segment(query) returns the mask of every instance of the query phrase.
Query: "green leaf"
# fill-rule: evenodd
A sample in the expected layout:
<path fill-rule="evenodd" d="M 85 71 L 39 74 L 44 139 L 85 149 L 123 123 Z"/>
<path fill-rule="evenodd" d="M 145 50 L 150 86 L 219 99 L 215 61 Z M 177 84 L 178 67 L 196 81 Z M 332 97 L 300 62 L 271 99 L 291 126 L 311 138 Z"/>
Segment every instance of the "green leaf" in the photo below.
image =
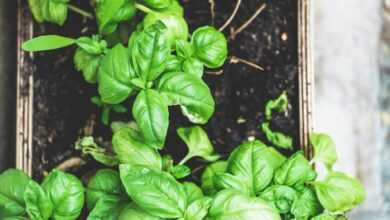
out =
<path fill-rule="evenodd" d="M 184 216 L 185 209 L 187 205 L 185 192 L 183 188 L 173 177 L 166 173 L 161 171 L 156 171 L 142 166 L 120 165 L 120 174 L 123 185 L 124 184 L 126 191 L 133 201 L 143 210 L 151 214 L 161 218 L 179 218 Z"/>
<path fill-rule="evenodd" d="M 199 126 L 194 126 L 187 128 L 181 127 L 177 129 L 177 133 L 187 146 L 188 148 L 188 152 L 184 159 L 182 160 L 181 164 L 183 164 L 190 159 L 194 157 L 200 157 L 208 161 L 212 162 L 217 160 L 221 157 L 215 153 L 213 146 L 208 137 L 207 133 Z"/>
<path fill-rule="evenodd" d="M 260 198 L 264 199 L 266 201 L 273 207 L 281 214 L 284 214 L 289 213 L 292 205 L 297 198 L 297 194 L 295 190 L 294 189 L 287 186 L 279 185 L 272 185 L 264 190 L 260 195 Z"/>
<path fill-rule="evenodd" d="M 202 197 L 204 198 L 200 198 L 191 203 L 187 208 L 183 220 L 202 220 L 207 216 L 209 208 L 211 207 L 212 199 L 207 197 Z"/>
<path fill-rule="evenodd" d="M 191 170 L 188 166 L 182 165 L 177 165 L 170 168 L 169 173 L 177 179 L 181 179 L 186 177 L 190 175 L 191 174 Z"/>
<path fill-rule="evenodd" d="M 39 184 L 32 180 L 30 180 L 25 190 L 24 195 L 23 195 L 26 206 L 26 210 L 31 220 L 47 220 L 52 215 L 53 209 L 53 205 L 48 197 L 42 188 Z"/>
<path fill-rule="evenodd" d="M 158 149 L 162 149 L 164 145 L 165 140 L 167 133 L 169 122 L 169 116 L 168 107 L 163 97 L 157 92 L 155 90 L 147 89 L 139 93 L 134 102 L 132 112 L 133 112 L 133 116 L 137 123 L 143 136 L 148 144 L 152 147 Z"/>
<path fill-rule="evenodd" d="M 121 198 L 116 196 L 106 195 L 98 199 L 98 201 L 95 206 L 89 214 L 87 220 L 118 220 L 119 217 L 121 212 L 127 204 L 126 201 Z"/>
<path fill-rule="evenodd" d="M 224 174 L 219 174 L 214 177 L 214 180 L 216 185 L 218 189 L 233 189 L 239 191 L 244 194 L 247 195 L 251 195 L 251 192 L 249 188 L 244 181 L 243 181 L 238 177 L 228 173 L 222 173 Z"/>
<path fill-rule="evenodd" d="M 191 182 L 184 182 L 182 185 L 183 188 L 185 192 L 187 199 L 187 204 L 190 204 L 199 199 L 203 198 L 204 196 L 202 190 L 195 184 Z"/>
<path fill-rule="evenodd" d="M 105 40 L 101 40 L 100 37 L 101 36 L 95 35 L 91 37 L 82 37 L 78 38 L 76 42 L 78 46 L 86 52 L 91 55 L 100 55 L 106 52 L 107 48 L 107 44 Z"/>
<path fill-rule="evenodd" d="M 140 133 L 136 130 L 132 128 L 127 127 L 119 130 L 120 131 L 115 132 L 112 139 L 113 149 L 117 156 L 121 164 L 138 165 L 143 165 L 148 167 L 152 169 L 161 170 L 162 168 L 162 160 L 160 154 L 154 149 L 148 146 Z"/>
<path fill-rule="evenodd" d="M 180 61 L 177 56 L 171 54 L 168 58 L 166 62 L 166 67 L 165 71 L 168 72 L 172 72 L 181 71 L 182 67 L 181 63 L 181 59 Z"/>
<path fill-rule="evenodd" d="M 62 26 L 65 22 L 67 18 L 68 12 L 68 4 L 70 0 L 42 0 L 40 1 L 41 7 L 41 12 L 43 17 L 45 21 L 58 24 L 58 25 Z"/>
<path fill-rule="evenodd" d="M 187 40 L 189 36 L 189 30 L 188 25 L 185 19 L 181 16 L 179 16 L 175 14 L 169 13 L 155 12 L 151 12 L 146 15 L 143 21 L 143 24 L 145 28 L 147 28 L 159 21 L 160 21 L 166 26 L 166 30 L 165 34 L 166 40 L 169 44 L 169 46 L 174 48 L 175 46 L 175 42 L 178 40 Z"/>
<path fill-rule="evenodd" d="M 264 157 L 263 152 L 267 150 L 268 147 L 259 141 L 253 141 L 242 144 L 235 149 L 228 159 L 228 163 L 227 172 L 232 174 L 240 179 L 247 188 L 251 195 L 255 195 L 267 187 L 271 183 L 274 172 L 273 162 L 272 164 L 269 158 Z"/>
<path fill-rule="evenodd" d="M 325 164 L 328 169 L 332 169 L 333 166 L 337 160 L 337 154 L 335 145 L 333 141 L 328 135 L 319 133 L 314 133 L 310 135 L 310 142 L 313 147 L 314 151 L 314 157 L 311 161 L 319 161 Z"/>
<path fill-rule="evenodd" d="M 97 80 L 98 70 L 101 62 L 102 56 L 98 55 L 92 55 L 88 53 L 84 50 L 80 48 L 79 47 L 76 51 L 74 58 L 75 67 L 77 71 L 81 71 L 83 74 L 84 79 L 89 83 L 93 84 L 97 82 Z"/>
<path fill-rule="evenodd" d="M 273 100 L 268 101 L 265 108 L 265 115 L 267 120 L 271 120 L 273 111 L 276 111 L 280 113 L 283 112 L 287 111 L 288 106 L 289 102 L 288 100 L 287 93 L 285 92 L 283 92 L 279 97 Z"/>
<path fill-rule="evenodd" d="M 161 22 L 156 22 L 137 35 L 131 48 L 131 60 L 137 74 L 146 81 L 152 81 L 159 77 L 165 69 L 166 61 L 169 56 L 170 52 L 170 45 L 167 41 L 166 34 L 166 26 Z"/>
<path fill-rule="evenodd" d="M 206 26 L 197 29 L 193 34 L 191 42 L 194 48 L 195 52 L 195 56 L 201 61 L 209 68 L 217 68 L 221 67 L 224 63 L 227 57 L 228 52 L 227 45 L 227 41 L 224 35 L 213 27 Z"/>
<path fill-rule="evenodd" d="M 320 204 L 314 191 L 310 188 L 306 187 L 294 202 L 292 205 L 291 209 L 291 213 L 295 216 L 296 219 L 309 219 L 309 218 L 319 214 L 322 210 L 322 208 Z"/>
<path fill-rule="evenodd" d="M 206 195 L 212 195 L 216 193 L 217 192 L 217 188 L 215 180 L 215 177 L 226 172 L 227 165 L 227 161 L 217 161 L 207 166 L 203 173 L 201 177 L 201 182 L 202 182 L 201 186 Z"/>
<path fill-rule="evenodd" d="M 95 206 L 99 199 L 108 196 L 114 196 L 118 198 L 123 200 L 124 195 L 125 197 L 125 192 L 122 186 L 119 174 L 118 172 L 110 169 L 102 169 L 97 171 L 95 175 L 90 179 L 86 191 L 86 202 L 89 210 L 92 210 Z"/>
<path fill-rule="evenodd" d="M 305 183 L 312 181 L 317 177 L 316 173 L 313 169 L 308 160 L 304 157 L 303 153 L 299 151 L 290 157 L 280 168 L 276 170 L 274 178 L 274 183 L 281 185 L 285 185 L 293 187 L 298 190 L 302 189 Z"/>
<path fill-rule="evenodd" d="M 0 175 L 0 219 L 8 217 L 14 217 L 23 216 L 25 213 L 25 204 L 23 196 L 28 185 L 31 179 L 23 172 L 15 169 L 11 169 L 4 172 Z"/>
<path fill-rule="evenodd" d="M 28 0 L 29 6 L 34 18 L 37 22 L 42 23 L 44 20 L 44 18 L 42 14 L 41 5 L 42 0 Z"/>
<path fill-rule="evenodd" d="M 115 47 L 110 50 L 102 60 L 100 65 L 98 77 L 99 87 L 99 93 L 101 97 L 103 102 L 109 104 L 118 104 L 122 102 L 128 98 L 133 92 L 134 88 L 130 80 L 136 77 L 136 76 L 130 65 L 128 52 L 124 46 L 118 43 Z"/>
<path fill-rule="evenodd" d="M 329 213 L 325 213 L 318 215 L 310 219 L 311 220 L 347 220 L 347 217 L 346 217 L 342 215 L 337 215 Z"/>
<path fill-rule="evenodd" d="M 50 199 L 50 200 L 53 205 L 53 210 L 52 219 L 73 220 L 77 219 L 81 212 L 83 207 L 84 201 L 84 188 L 80 180 L 76 177 L 70 174 L 67 174 L 57 170 L 53 170 L 45 179 L 42 184 L 42 187 Z"/>
<path fill-rule="evenodd" d="M 118 220 L 130 220 L 134 219 L 139 220 L 160 220 L 162 219 L 151 215 L 139 208 L 136 204 L 132 203 L 131 203 L 123 209 Z"/>
<path fill-rule="evenodd" d="M 208 219 L 219 220 L 229 220 L 242 219 L 244 220 L 255 219 L 280 220 L 281 219 L 279 215 L 276 211 L 260 198 L 246 196 L 236 191 L 232 190 L 223 190 L 217 194 L 212 204 L 208 215 Z"/>
<path fill-rule="evenodd" d="M 145 4 L 149 7 L 153 8 L 154 9 L 163 9 L 168 7 L 172 4 L 172 0 L 143 0 Z"/>
<path fill-rule="evenodd" d="M 184 10 L 182 6 L 181 5 L 178 0 L 171 0 L 171 5 L 170 3 L 169 7 L 157 9 L 158 8 L 154 8 L 155 11 L 168 14 L 172 14 L 174 15 L 183 17 L 184 15 Z"/>
<path fill-rule="evenodd" d="M 98 0 L 96 6 L 96 16 L 100 34 L 106 35 L 114 32 L 117 28 L 119 23 L 130 20 L 134 17 L 136 13 L 135 2 L 134 0 Z"/>
<path fill-rule="evenodd" d="M 261 128 L 262 126 L 262 131 L 265 133 L 267 140 L 275 146 L 279 148 L 284 149 L 292 150 L 293 148 L 292 143 L 293 145 L 293 141 L 292 137 L 291 137 L 279 132 L 272 131 L 268 122 L 263 122 Z"/>
<path fill-rule="evenodd" d="M 192 74 L 200 78 L 203 76 L 204 70 L 204 66 L 202 62 L 195 58 L 191 58 L 184 60 L 182 64 L 182 69 L 185 73 Z"/>
<path fill-rule="evenodd" d="M 322 206 L 327 210 L 331 212 L 336 212 L 338 213 L 348 211 L 355 207 L 363 202 L 366 196 L 365 190 L 362 185 L 358 180 L 340 172 L 330 172 L 324 180 L 317 181 L 313 183 L 317 196 Z"/>
<path fill-rule="evenodd" d="M 185 39 L 179 39 L 175 41 L 176 43 L 176 52 L 178 57 L 185 59 L 190 58 L 192 57 L 194 53 L 194 49 L 190 43 Z"/>
<path fill-rule="evenodd" d="M 191 122 L 199 124 L 203 124 L 207 123 L 207 122 L 214 112 L 215 104 L 210 90 L 206 84 L 199 78 L 193 75 L 182 73 L 171 72 L 173 73 L 164 74 L 160 81 L 159 80 L 158 88 L 162 95 L 164 95 L 171 105 L 180 105 L 183 113 Z"/>
<path fill-rule="evenodd" d="M 91 155 L 95 160 L 107 166 L 114 166 L 118 165 L 118 159 L 116 155 L 113 155 L 107 151 L 107 149 L 101 147 L 96 144 L 93 138 L 94 137 L 83 137 L 83 138 L 77 141 L 75 145 L 76 150 L 81 150 L 83 154 L 87 155 Z"/>
<path fill-rule="evenodd" d="M 42 35 L 27 41 L 23 43 L 22 48 L 23 50 L 31 52 L 45 51 L 49 50 L 53 50 L 66 47 L 76 43 L 77 40 L 72 38 L 65 37 L 57 35 Z"/>

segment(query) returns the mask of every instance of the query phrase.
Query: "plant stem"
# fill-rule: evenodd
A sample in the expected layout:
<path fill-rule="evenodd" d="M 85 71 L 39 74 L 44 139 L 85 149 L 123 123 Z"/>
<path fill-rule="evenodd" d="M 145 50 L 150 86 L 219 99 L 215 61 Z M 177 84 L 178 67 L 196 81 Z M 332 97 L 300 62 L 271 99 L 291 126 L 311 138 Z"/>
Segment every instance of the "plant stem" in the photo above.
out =
<path fill-rule="evenodd" d="M 231 33 L 231 37 L 230 37 L 231 39 L 235 39 L 236 35 L 243 31 L 244 29 L 248 27 L 259 14 L 266 8 L 266 4 L 264 4 L 266 3 L 262 4 L 250 18 L 241 26 L 236 30 L 235 30 Z"/>
<path fill-rule="evenodd" d="M 136 8 L 141 11 L 145 13 L 149 13 L 154 11 L 153 10 L 141 4 L 137 3 L 135 3 L 135 8 Z"/>
<path fill-rule="evenodd" d="M 72 5 L 69 4 L 68 6 L 69 10 L 70 10 L 79 14 L 89 19 L 93 19 L 94 18 L 93 14 L 90 13 L 76 6 Z"/>
<path fill-rule="evenodd" d="M 179 163 L 179 165 L 183 165 L 194 156 L 190 155 L 192 154 L 187 154 Z"/>
<path fill-rule="evenodd" d="M 225 23 L 224 25 L 219 28 L 219 31 L 223 31 L 232 21 L 237 13 L 242 1 L 243 0 L 237 0 L 237 2 L 235 8 L 233 12 L 226 22 Z"/>

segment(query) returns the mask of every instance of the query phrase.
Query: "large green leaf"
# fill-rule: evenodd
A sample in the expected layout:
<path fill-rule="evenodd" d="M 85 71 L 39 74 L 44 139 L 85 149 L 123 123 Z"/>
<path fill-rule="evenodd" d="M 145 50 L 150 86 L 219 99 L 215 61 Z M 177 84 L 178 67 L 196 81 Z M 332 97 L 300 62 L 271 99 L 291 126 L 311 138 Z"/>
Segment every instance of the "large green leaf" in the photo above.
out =
<path fill-rule="evenodd" d="M 227 45 L 227 41 L 224 35 L 213 27 L 206 26 L 197 29 L 192 36 L 192 43 L 195 52 L 195 56 L 204 63 L 207 67 L 212 68 L 216 68 L 221 67 L 224 63 L 227 57 L 228 52 Z"/>
<path fill-rule="evenodd" d="M 164 74 L 159 82 L 158 86 L 159 90 L 169 101 L 171 105 L 180 105 L 183 113 L 190 121 L 194 123 L 203 124 L 207 123 L 207 122 L 214 112 L 215 104 L 209 88 L 201 79 L 194 75 L 177 72 L 171 72 L 173 73 Z"/>
<path fill-rule="evenodd" d="M 153 216 L 146 212 L 140 209 L 136 204 L 132 203 L 128 205 L 121 211 L 119 218 L 119 220 L 160 220 L 160 218 Z"/>
<path fill-rule="evenodd" d="M 107 196 L 114 196 L 118 198 L 118 199 L 124 197 L 125 195 L 118 172 L 110 169 L 102 169 L 97 171 L 97 172 L 90 180 L 87 187 L 86 192 L 86 202 L 89 210 L 93 209 L 100 198 Z"/>
<path fill-rule="evenodd" d="M 167 173 L 160 171 L 156 171 L 143 166 L 120 165 L 120 174 L 123 185 L 124 184 L 126 191 L 133 201 L 143 210 L 155 216 L 162 218 L 179 218 L 184 216 L 184 213 L 187 206 L 186 194 L 182 186 L 171 176 Z"/>
<path fill-rule="evenodd" d="M 249 220 L 259 219 L 266 220 L 279 220 L 281 219 L 277 211 L 270 206 L 260 198 L 246 196 L 236 191 L 232 190 L 225 190 L 218 193 L 215 198 L 209 211 L 208 219 L 213 220 L 238 220 L 236 219 Z"/>
<path fill-rule="evenodd" d="M 73 220 L 77 219 L 81 212 L 84 204 L 84 188 L 80 180 L 76 177 L 70 174 L 64 173 L 58 170 L 54 170 L 47 176 L 42 184 L 42 187 L 50 199 L 50 200 L 53 205 L 53 211 L 52 218 L 56 220 L 56 219 L 65 220 Z"/>
<path fill-rule="evenodd" d="M 134 88 L 131 82 L 132 79 L 136 77 L 136 76 L 130 65 L 128 52 L 124 46 L 118 43 L 115 47 L 110 50 L 102 60 L 100 65 L 98 77 L 99 87 L 99 93 L 101 97 L 103 102 L 109 104 L 117 104 L 122 102 L 128 98 L 132 93 Z"/>
<path fill-rule="evenodd" d="M 203 197 L 194 201 L 187 207 L 184 218 L 181 219 L 185 220 L 203 220 L 207 215 L 212 202 L 212 199 L 208 197 Z"/>
<path fill-rule="evenodd" d="M 268 147 L 259 141 L 251 141 L 243 144 L 237 147 L 230 156 L 228 162 L 227 172 L 232 174 L 242 181 L 244 185 L 246 185 L 251 195 L 255 195 L 267 187 L 271 183 L 274 172 L 274 165 L 270 161 L 270 159 L 264 157 L 263 152 L 267 150 Z"/>
<path fill-rule="evenodd" d="M 25 210 L 24 193 L 31 179 L 23 172 L 15 169 L 11 169 L 4 172 L 0 175 L 0 219 L 8 217 L 16 217 L 25 215 Z"/>
<path fill-rule="evenodd" d="M 204 197 L 202 190 L 195 184 L 191 182 L 184 182 L 182 185 L 186 194 L 187 198 L 187 204 L 190 204 L 194 202 L 194 201 Z"/>
<path fill-rule="evenodd" d="M 133 109 L 132 110 L 133 116 L 136 121 L 143 136 L 147 142 L 151 147 L 159 149 L 163 148 L 165 140 L 167 133 L 169 122 L 169 117 L 168 106 L 165 101 L 163 97 L 155 90 L 148 89 L 140 92 L 137 97 L 133 105 Z"/>
<path fill-rule="evenodd" d="M 24 193 L 24 198 L 26 205 L 26 210 L 31 220 L 47 220 L 52 215 L 53 209 L 53 205 L 47 195 L 39 184 L 32 180 L 30 180 L 29 184 L 28 184 Z"/>
<path fill-rule="evenodd" d="M 171 50 L 170 51 L 171 45 L 167 41 L 166 33 L 167 29 L 163 23 L 159 21 L 148 27 L 143 31 L 141 33 L 137 34 L 134 40 L 134 43 L 131 47 L 131 57 L 132 63 L 137 73 L 140 77 L 146 81 L 152 81 L 159 77 L 165 69 L 167 60 L 170 54 Z"/>
<path fill-rule="evenodd" d="M 339 213 L 343 212 L 348 211 L 355 207 L 363 202 L 366 196 L 365 190 L 362 185 L 358 180 L 340 172 L 330 172 L 324 180 L 314 182 L 314 187 L 318 198 L 322 206 L 327 210 L 331 212 Z"/>
<path fill-rule="evenodd" d="M 113 147 L 114 151 L 117 155 L 119 160 L 121 164 L 139 165 L 143 165 L 153 169 L 162 170 L 162 159 L 159 153 L 154 149 L 148 146 L 140 133 L 136 130 L 132 128 L 128 127 L 127 128 L 123 128 L 118 131 L 114 133 L 112 140 Z"/>
<path fill-rule="evenodd" d="M 309 218 L 319 214 L 322 210 L 322 208 L 319 202 L 315 193 L 315 191 L 310 188 L 305 188 L 299 195 L 292 205 L 291 209 L 291 213 L 295 216 L 296 219 L 309 219 Z"/>

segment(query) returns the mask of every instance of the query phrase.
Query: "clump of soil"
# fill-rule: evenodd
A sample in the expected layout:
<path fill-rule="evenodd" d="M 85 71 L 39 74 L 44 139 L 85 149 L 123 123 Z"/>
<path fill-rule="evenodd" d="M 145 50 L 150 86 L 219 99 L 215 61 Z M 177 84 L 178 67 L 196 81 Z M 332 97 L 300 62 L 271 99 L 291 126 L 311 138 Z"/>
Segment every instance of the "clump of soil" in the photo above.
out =
<path fill-rule="evenodd" d="M 229 40 L 229 54 L 254 63 L 263 67 L 263 71 L 241 63 L 235 64 L 228 61 L 222 70 L 222 74 L 205 74 L 204 78 L 213 92 L 216 103 L 216 113 L 205 127 L 217 151 L 226 156 L 239 144 L 250 136 L 265 139 L 258 126 L 262 123 L 265 103 L 270 99 L 277 98 L 283 91 L 287 91 L 291 105 L 288 115 L 277 115 L 271 122 L 272 128 L 292 136 L 297 150 L 299 131 L 298 66 L 297 17 L 297 0 L 274 1 L 270 0 L 243 0 L 238 12 L 233 21 L 225 31 L 226 36 L 230 36 L 230 29 L 239 27 L 249 19 L 262 4 L 266 4 L 265 10 L 245 29 L 233 39 Z M 109 140 L 111 136 L 110 129 L 102 125 L 99 120 L 100 110 L 89 101 L 92 96 L 97 95 L 97 91 L 94 85 L 87 84 L 73 66 L 74 47 L 61 50 L 36 54 L 34 62 L 36 67 L 34 78 L 34 135 L 33 139 L 34 147 L 34 176 L 41 179 L 44 171 L 48 171 L 69 157 L 81 155 L 73 146 L 75 141 L 84 134 L 83 128 L 95 120 L 94 136 Z M 199 1 L 185 0 L 181 2 L 185 8 L 185 15 L 192 31 L 200 26 L 213 24 L 219 28 L 228 18 L 231 14 L 235 5 L 222 0 L 215 0 L 215 18 L 212 22 L 209 1 Z M 48 24 L 36 25 L 36 35 L 53 33 L 74 37 L 96 33 L 96 23 L 86 20 L 75 14 L 70 13 L 69 19 L 63 28 Z M 177 160 L 187 152 L 185 146 L 176 135 L 176 128 L 180 126 L 188 126 L 192 125 L 182 115 L 178 108 L 170 108 L 170 126 L 164 153 L 172 154 Z M 81 170 L 76 170 L 79 174 L 98 165 L 92 161 Z M 87 10 L 92 11 L 87 1 L 83 1 L 78 6 Z M 131 119 L 131 112 L 124 116 L 114 116 L 114 118 Z"/>

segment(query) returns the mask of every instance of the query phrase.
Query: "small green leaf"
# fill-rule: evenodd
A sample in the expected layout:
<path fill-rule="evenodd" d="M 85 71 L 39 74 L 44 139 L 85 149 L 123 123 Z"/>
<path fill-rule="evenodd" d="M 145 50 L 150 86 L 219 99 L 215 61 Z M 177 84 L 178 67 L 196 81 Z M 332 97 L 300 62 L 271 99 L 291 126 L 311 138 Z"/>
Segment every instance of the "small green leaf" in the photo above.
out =
<path fill-rule="evenodd" d="M 274 178 L 274 183 L 281 185 L 285 185 L 293 187 L 298 190 L 302 189 L 305 183 L 312 181 L 317 177 L 316 173 L 313 169 L 308 160 L 304 157 L 303 153 L 299 151 L 290 157 L 280 168 L 276 170 Z"/>
<path fill-rule="evenodd" d="M 162 168 L 162 160 L 160 154 L 154 149 L 148 146 L 140 133 L 136 130 L 132 128 L 126 127 L 128 128 L 123 128 L 116 132 L 114 134 L 112 139 L 113 149 L 117 156 L 121 164 L 139 165 L 143 165 L 148 167 L 152 169 L 161 170 Z"/>
<path fill-rule="evenodd" d="M 67 219 L 71 220 L 77 219 L 81 212 L 83 207 L 84 201 L 84 188 L 80 180 L 76 177 L 70 174 L 67 174 L 57 170 L 53 170 L 45 179 L 42 184 L 42 187 L 50 199 L 50 200 L 53 205 L 53 210 L 52 219 Z"/>
<path fill-rule="evenodd" d="M 182 187 L 183 187 L 187 197 L 187 204 L 191 204 L 192 203 L 196 200 L 200 199 L 204 197 L 202 190 L 195 184 L 191 182 L 183 182 Z"/>
<path fill-rule="evenodd" d="M 166 66 L 165 71 L 168 72 L 174 72 L 181 71 L 181 60 L 176 56 L 171 54 L 168 58 L 166 62 Z"/>
<path fill-rule="evenodd" d="M 218 189 L 233 189 L 238 191 L 244 194 L 245 195 L 251 195 L 251 192 L 249 188 L 244 181 L 243 181 L 238 177 L 228 173 L 222 173 L 224 174 L 219 174 L 214 177 L 214 180 Z"/>
<path fill-rule="evenodd" d="M 100 65 L 98 77 L 99 87 L 99 93 L 103 102 L 109 104 L 118 104 L 124 101 L 131 95 L 134 90 L 134 86 L 132 85 L 131 80 L 136 77 L 136 76 L 130 65 L 128 52 L 124 46 L 120 44 L 118 44 L 107 53 L 102 60 Z"/>
<path fill-rule="evenodd" d="M 281 214 L 285 214 L 290 212 L 293 203 L 297 198 L 297 193 L 294 189 L 287 186 L 279 185 L 272 185 L 264 190 L 260 195 L 259 197 L 265 200 Z"/>
<path fill-rule="evenodd" d="M 156 22 L 137 35 L 133 45 L 131 47 L 131 60 L 135 70 L 138 75 L 146 81 L 152 81 L 159 77 L 161 73 L 165 70 L 166 61 L 169 56 L 170 52 L 170 45 L 167 41 L 166 34 L 166 26 L 161 22 Z"/>
<path fill-rule="evenodd" d="M 347 220 L 347 217 L 343 216 L 345 215 L 340 215 L 329 213 L 325 213 L 318 215 L 310 219 L 311 220 Z"/>
<path fill-rule="evenodd" d="M 202 78 L 204 71 L 204 66 L 202 62 L 195 58 L 190 58 L 188 59 L 183 61 L 182 65 L 182 69 L 185 73 L 190 74 L 192 74 L 200 78 Z"/>
<path fill-rule="evenodd" d="M 102 56 L 98 55 L 92 55 L 88 53 L 84 50 L 80 48 L 79 47 L 76 51 L 74 58 L 75 67 L 77 71 L 81 71 L 83 74 L 85 80 L 89 83 L 93 84 L 97 82 L 98 69 L 101 63 Z"/>
<path fill-rule="evenodd" d="M 163 9 L 168 7 L 172 4 L 172 0 L 143 0 L 145 4 L 149 7 L 153 8 L 154 9 Z"/>
<path fill-rule="evenodd" d="M 207 197 L 202 197 L 204 198 L 200 198 L 191 203 L 190 204 L 187 208 L 183 219 L 186 220 L 202 220 L 207 216 L 209 208 L 210 208 L 213 200 L 212 199 Z"/>
<path fill-rule="evenodd" d="M 271 120 L 273 111 L 282 112 L 287 111 L 288 105 L 289 104 L 287 94 L 286 92 L 283 92 L 279 97 L 273 100 L 268 101 L 265 108 L 265 115 L 267 120 Z"/>
<path fill-rule="evenodd" d="M 181 179 L 186 177 L 190 175 L 191 174 L 191 170 L 188 166 L 182 165 L 178 165 L 171 167 L 172 168 L 168 171 L 177 179 Z"/>
<path fill-rule="evenodd" d="M 34 18 L 37 22 L 42 23 L 44 20 L 44 18 L 42 14 L 42 3 L 41 5 L 42 0 L 28 0 L 29 6 Z"/>
<path fill-rule="evenodd" d="M 26 204 L 26 210 L 28 214 L 29 217 L 33 220 L 47 220 L 52 214 L 53 209 L 53 205 L 48 197 L 42 188 L 39 184 L 32 180 L 30 180 L 29 184 L 28 184 L 24 193 L 24 200 Z"/>
<path fill-rule="evenodd" d="M 98 199 L 98 200 L 95 206 L 89 214 L 87 220 L 118 220 L 119 217 L 121 212 L 127 204 L 127 201 L 119 197 L 110 195 L 105 195 Z"/>
<path fill-rule="evenodd" d="M 94 140 L 93 137 L 83 137 L 83 138 L 77 141 L 75 145 L 75 148 L 82 151 L 83 154 L 90 155 L 97 161 L 105 165 L 110 166 L 114 166 L 118 165 L 119 162 L 117 156 L 112 154 L 108 152 L 108 150 L 97 145 Z"/>
<path fill-rule="evenodd" d="M 292 150 L 293 148 L 292 143 L 293 145 L 293 141 L 292 137 L 291 137 L 279 132 L 272 131 L 268 122 L 265 122 L 261 124 L 262 130 L 265 133 L 267 140 L 271 143 L 276 147 L 283 149 L 285 149 Z"/>
<path fill-rule="evenodd" d="M 305 188 L 294 202 L 292 205 L 291 209 L 291 213 L 295 216 L 296 219 L 308 219 L 322 212 L 322 208 L 320 204 L 314 191 L 310 188 Z"/>
<path fill-rule="evenodd" d="M 45 21 L 55 23 L 61 26 L 64 24 L 67 18 L 68 12 L 68 4 L 70 0 L 41 0 L 42 7 L 41 10 Z"/>
<path fill-rule="evenodd" d="M 201 186 L 206 195 L 212 195 L 216 193 L 217 192 L 217 188 L 215 180 L 216 176 L 222 174 L 226 172 L 227 165 L 227 161 L 218 161 L 213 163 L 206 167 L 201 177 L 201 182 L 202 182 Z"/>
<path fill-rule="evenodd" d="M 190 43 L 186 40 L 181 39 L 177 40 L 176 41 L 176 50 L 177 56 L 184 59 L 191 58 L 194 53 L 194 49 Z"/>
<path fill-rule="evenodd" d="M 143 210 L 155 216 L 162 218 L 178 218 L 183 217 L 187 205 L 185 192 L 182 186 L 173 177 L 166 173 L 161 171 L 156 171 L 143 166 L 120 165 L 120 174 L 123 185 L 124 184 L 126 191 L 133 201 Z"/>
<path fill-rule="evenodd" d="M 194 48 L 195 52 L 195 56 L 201 61 L 209 68 L 217 68 L 221 67 L 224 63 L 227 57 L 228 52 L 227 45 L 227 41 L 224 35 L 213 27 L 206 26 L 197 29 L 193 34 L 191 42 Z"/>
<path fill-rule="evenodd" d="M 102 169 L 97 171 L 95 175 L 90 179 L 86 191 L 86 203 L 89 210 L 93 210 L 100 198 L 108 196 L 114 196 L 120 200 L 122 200 L 127 197 L 121 183 L 120 177 L 118 172 L 110 169 Z"/>
<path fill-rule="evenodd" d="M 330 172 L 324 180 L 314 182 L 314 187 L 318 198 L 322 206 L 328 211 L 336 213 L 340 213 L 348 211 L 355 207 L 363 202 L 366 196 L 366 193 L 362 185 L 358 180 L 340 172 Z"/>
<path fill-rule="evenodd" d="M 208 137 L 207 133 L 199 126 L 193 126 L 195 127 L 184 128 L 182 127 L 177 129 L 177 133 L 182 140 L 184 141 L 188 148 L 188 152 L 184 159 L 182 160 L 181 164 L 183 164 L 190 159 L 194 157 L 200 157 L 208 161 L 212 162 L 217 160 L 221 157 L 215 153 L 214 150 L 213 146 Z"/>
<path fill-rule="evenodd" d="M 164 74 L 160 81 L 159 80 L 158 88 L 162 95 L 166 97 L 170 105 L 180 105 L 183 113 L 190 121 L 194 123 L 203 124 L 207 123 L 207 122 L 214 112 L 215 104 L 210 90 L 206 84 L 199 78 L 193 75 L 173 72 L 173 73 Z"/>
<path fill-rule="evenodd" d="M 186 41 L 188 39 L 189 33 L 188 25 L 185 19 L 181 16 L 176 15 L 176 14 L 160 12 L 151 12 L 146 15 L 143 21 L 143 24 L 145 28 L 147 28 L 159 21 L 160 21 L 165 25 L 167 29 L 165 33 L 166 41 L 168 42 L 169 46 L 174 48 L 175 46 L 175 42 L 178 40 L 184 40 Z"/>
<path fill-rule="evenodd" d="M 143 136 L 148 144 L 152 147 L 158 149 L 162 149 L 164 145 L 169 123 L 169 116 L 168 107 L 164 100 L 164 98 L 157 92 L 154 90 L 148 89 L 140 92 L 136 98 L 132 110 L 134 118 L 136 121 Z"/>
<path fill-rule="evenodd" d="M 310 142 L 313 147 L 314 151 L 314 157 L 311 161 L 319 161 L 325 164 L 328 169 L 332 169 L 333 166 L 337 160 L 337 154 L 335 145 L 333 141 L 328 135 L 319 133 L 314 133 L 310 135 Z"/>
<path fill-rule="evenodd" d="M 77 40 L 72 38 L 65 37 L 56 35 L 42 35 L 27 41 L 23 43 L 22 48 L 23 50 L 31 52 L 45 51 L 49 50 L 53 50 L 66 47 L 76 43 Z"/>

